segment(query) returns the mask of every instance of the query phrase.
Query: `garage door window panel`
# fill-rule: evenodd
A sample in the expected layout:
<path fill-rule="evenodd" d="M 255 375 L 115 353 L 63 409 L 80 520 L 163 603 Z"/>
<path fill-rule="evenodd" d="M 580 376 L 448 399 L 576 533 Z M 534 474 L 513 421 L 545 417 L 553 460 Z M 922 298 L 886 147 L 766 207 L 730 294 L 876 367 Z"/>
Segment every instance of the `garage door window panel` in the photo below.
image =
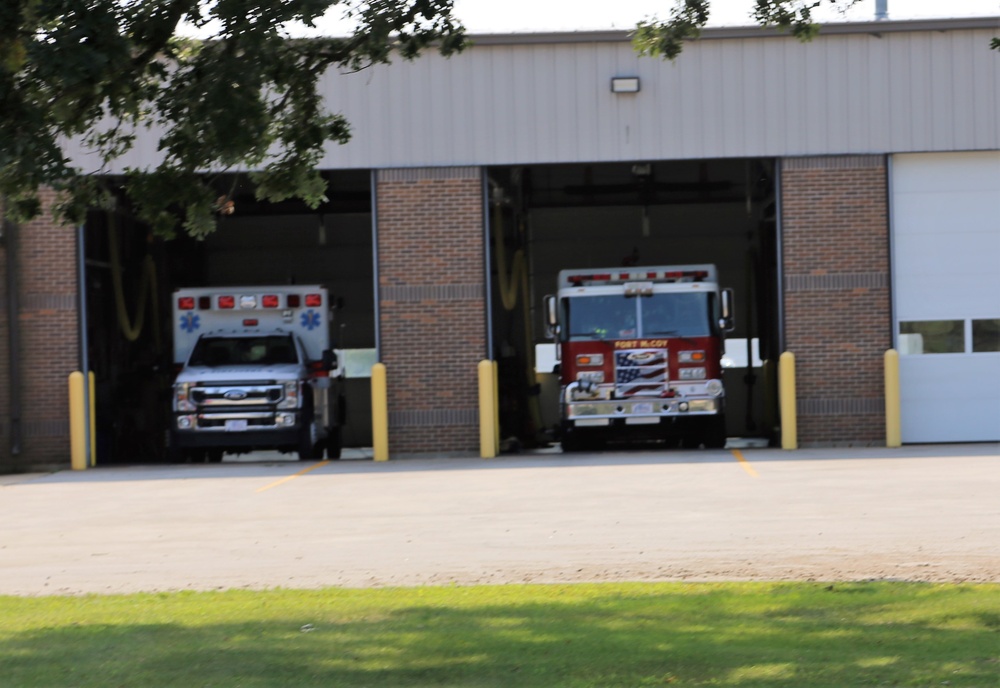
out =
<path fill-rule="evenodd" d="M 972 349 L 974 353 L 996 352 L 1000 352 L 1000 318 L 994 318 L 990 319 L 972 319 Z"/>
<path fill-rule="evenodd" d="M 965 353 L 965 333 L 963 320 L 935 320 L 933 321 L 905 321 L 900 323 L 900 350 L 902 354 L 907 355 L 952 353 Z"/>

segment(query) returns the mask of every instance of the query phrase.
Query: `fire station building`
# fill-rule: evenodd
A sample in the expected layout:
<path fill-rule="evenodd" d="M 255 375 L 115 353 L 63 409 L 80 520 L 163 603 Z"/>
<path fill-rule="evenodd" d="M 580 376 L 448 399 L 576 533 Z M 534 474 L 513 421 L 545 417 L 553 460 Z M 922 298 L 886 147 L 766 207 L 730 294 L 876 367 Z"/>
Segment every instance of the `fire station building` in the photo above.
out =
<path fill-rule="evenodd" d="M 774 441 L 780 431 L 775 364 L 782 351 L 795 353 L 799 445 L 885 445 L 884 353 L 899 351 L 903 443 L 1000 442 L 1000 56 L 989 44 L 1000 32 L 1000 18 L 830 24 L 809 44 L 762 28 L 710 28 L 674 62 L 637 56 L 625 31 L 474 36 L 472 47 L 448 60 L 431 51 L 416 60 L 323 77 L 330 109 L 344 114 L 353 127 L 350 143 L 330 146 L 321 166 L 329 183 L 328 200 L 314 210 L 296 202 L 259 203 L 245 174 L 221 174 L 220 189 L 234 189 L 235 210 L 206 241 L 155 239 L 126 213 L 93 212 L 84 227 L 58 226 L 49 219 L 4 228 L 0 259 L 0 471 L 69 464 L 67 375 L 84 368 L 95 373 L 97 464 L 161 459 L 170 380 L 171 292 L 182 287 L 323 283 L 337 302 L 331 334 L 348 359 L 348 446 L 371 446 L 370 368 L 378 360 L 387 368 L 390 455 L 476 455 L 479 445 L 477 364 L 486 358 L 499 364 L 501 434 L 525 447 L 544 446 L 558 415 L 557 384 L 541 306 L 560 269 L 712 263 L 735 296 L 737 322 L 724 356 L 728 436 Z M 150 136 L 111 172 L 155 163 L 156 140 Z"/>

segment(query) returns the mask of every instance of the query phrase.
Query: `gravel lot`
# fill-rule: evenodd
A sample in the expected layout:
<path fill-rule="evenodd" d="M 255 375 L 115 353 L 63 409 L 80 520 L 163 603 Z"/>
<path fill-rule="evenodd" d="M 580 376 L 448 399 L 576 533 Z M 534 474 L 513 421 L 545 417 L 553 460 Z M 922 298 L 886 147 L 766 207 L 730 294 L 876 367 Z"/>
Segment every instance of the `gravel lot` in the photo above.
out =
<path fill-rule="evenodd" d="M 644 580 L 897 580 L 1000 582 L 1000 444 L 968 444 L 865 449 L 646 451 L 561 455 L 558 450 L 483 460 L 477 458 L 401 459 L 378 464 L 365 459 L 303 463 L 276 458 L 220 464 L 114 467 L 0 478 L 0 594 L 37 595 L 198 589 Z"/>

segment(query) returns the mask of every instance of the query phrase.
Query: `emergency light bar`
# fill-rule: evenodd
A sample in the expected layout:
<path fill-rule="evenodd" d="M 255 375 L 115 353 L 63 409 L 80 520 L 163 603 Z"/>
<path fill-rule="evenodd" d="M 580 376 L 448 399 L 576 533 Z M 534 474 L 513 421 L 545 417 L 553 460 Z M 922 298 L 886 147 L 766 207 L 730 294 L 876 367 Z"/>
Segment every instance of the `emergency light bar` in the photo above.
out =
<path fill-rule="evenodd" d="M 228 310 L 237 308 L 245 310 L 281 308 L 280 295 L 274 294 L 265 294 L 260 296 L 259 301 L 257 295 L 240 295 L 237 300 L 237 295 L 220 295 L 216 297 L 216 308 Z M 192 296 L 178 297 L 177 304 L 178 309 L 184 311 L 197 309 L 202 310 L 212 310 L 212 296 L 201 296 L 196 299 Z M 311 293 L 304 296 L 306 307 L 320 307 L 324 304 L 322 294 Z M 302 296 L 298 294 L 287 294 L 286 300 L 288 308 L 299 308 L 302 304 Z"/>
<path fill-rule="evenodd" d="M 696 271 L 654 271 L 584 274 L 574 274 L 567 277 L 570 284 L 578 286 L 585 284 L 623 284 L 630 281 L 656 280 L 662 282 L 701 282 L 709 276 L 708 271 L 698 270 Z"/>

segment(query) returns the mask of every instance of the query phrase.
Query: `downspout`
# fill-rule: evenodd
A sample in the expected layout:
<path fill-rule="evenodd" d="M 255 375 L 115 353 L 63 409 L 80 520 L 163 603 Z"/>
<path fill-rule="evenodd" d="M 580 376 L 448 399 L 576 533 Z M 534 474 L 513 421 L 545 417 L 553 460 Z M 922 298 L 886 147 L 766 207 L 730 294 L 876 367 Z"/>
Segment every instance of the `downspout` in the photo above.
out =
<path fill-rule="evenodd" d="M 9 436 L 9 446 L 12 468 L 16 467 L 16 459 L 21 453 L 21 379 L 19 363 L 19 319 L 17 253 L 18 226 L 4 217 L 2 221 L 2 243 L 6 252 L 6 273 L 8 336 L 9 404 L 8 418 Z M 4 199 L 0 199 L 0 213 L 5 209 Z"/>
<path fill-rule="evenodd" d="M 373 169 L 370 173 L 371 230 L 372 235 L 373 287 L 374 296 L 373 300 L 374 334 L 376 355 L 375 362 L 382 362 L 381 332 L 380 321 L 380 284 L 379 263 L 378 202 L 377 188 L 378 176 L 378 170 Z"/>

